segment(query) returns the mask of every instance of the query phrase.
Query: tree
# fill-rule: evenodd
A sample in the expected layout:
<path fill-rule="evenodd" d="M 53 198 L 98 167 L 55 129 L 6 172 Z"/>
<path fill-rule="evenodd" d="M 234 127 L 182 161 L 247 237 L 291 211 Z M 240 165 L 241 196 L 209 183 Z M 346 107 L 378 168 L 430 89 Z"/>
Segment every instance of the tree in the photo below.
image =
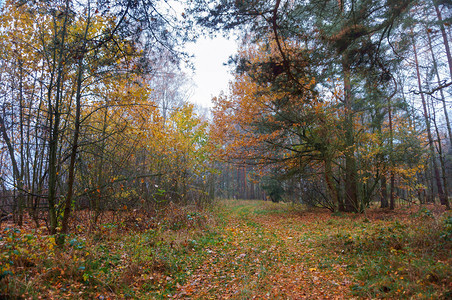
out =
<path fill-rule="evenodd" d="M 343 90 L 341 102 L 344 107 L 344 121 L 343 125 L 345 146 L 344 157 L 346 198 L 343 209 L 350 211 L 357 211 L 361 202 L 358 191 L 358 179 L 356 157 L 357 152 L 356 145 L 355 117 L 358 105 L 355 93 L 360 86 L 353 86 L 358 79 L 357 74 L 360 70 L 377 71 L 383 77 L 391 72 L 382 54 L 386 49 L 384 41 L 403 14 L 407 11 L 412 1 L 396 1 L 383 5 L 377 1 L 360 1 L 356 2 L 334 1 L 289 2 L 279 1 L 272 3 L 257 1 L 250 3 L 222 1 L 209 7 L 208 11 L 199 18 L 199 23 L 210 28 L 219 28 L 228 29 L 242 26 L 250 32 L 249 36 L 271 36 L 276 49 L 275 55 L 279 56 L 279 72 L 285 73 L 287 82 L 292 82 L 292 91 L 304 89 L 297 83 L 297 60 L 300 53 L 304 53 L 311 66 L 311 72 L 317 81 L 328 87 L 327 78 L 341 76 L 343 80 Z M 300 45 L 298 53 L 290 47 L 294 42 Z M 197 6 L 198 12 L 205 7 Z"/>
<path fill-rule="evenodd" d="M 135 142 L 143 131 L 140 127 L 146 110 L 151 106 L 150 115 L 159 120 L 156 103 L 148 101 L 150 88 L 147 80 L 154 67 L 150 60 L 161 57 L 164 48 L 168 60 L 178 61 L 176 55 L 178 44 L 192 34 L 191 30 L 176 30 L 174 34 L 169 33 L 168 28 L 183 27 L 186 23 L 175 23 L 181 18 L 171 13 L 171 8 L 154 1 L 126 1 L 75 2 L 71 1 L 29 2 L 8 1 L 2 5 L 1 34 L 12 38 L 2 38 L 1 64 L 2 68 L 2 108 L 1 121 L 2 139 L 9 147 L 9 159 L 12 163 L 12 188 L 20 194 L 17 200 L 20 217 L 24 206 L 24 197 L 35 198 L 33 208 L 41 207 L 44 198 L 48 204 L 49 229 L 51 234 L 61 233 L 62 239 L 68 231 L 70 214 L 76 198 L 89 192 L 78 172 L 84 168 L 83 158 L 93 144 L 101 145 L 100 164 L 95 156 L 98 183 L 105 184 L 102 170 L 105 152 L 113 138 L 127 132 Z M 116 124 L 109 128 L 114 121 L 106 118 L 111 115 L 123 117 L 120 124 Z M 93 139 L 93 129 L 98 128 L 96 124 L 101 124 L 99 140 Z M 107 89 L 116 86 L 124 89 L 115 95 Z M 101 190 L 98 185 L 94 190 Z M 132 108 L 140 106 L 140 110 Z M 129 150 L 128 155 L 134 157 Z"/>

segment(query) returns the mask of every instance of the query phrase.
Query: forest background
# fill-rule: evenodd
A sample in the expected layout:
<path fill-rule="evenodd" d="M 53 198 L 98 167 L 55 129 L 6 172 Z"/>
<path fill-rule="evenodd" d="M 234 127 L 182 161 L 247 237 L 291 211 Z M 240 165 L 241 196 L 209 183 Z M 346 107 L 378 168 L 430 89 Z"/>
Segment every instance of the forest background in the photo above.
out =
<path fill-rule="evenodd" d="M 449 211 L 452 182 L 452 134 L 449 116 L 452 88 L 452 57 L 449 46 L 452 18 L 450 1 L 391 1 L 322 1 L 154 1 L 150 0 L 92 1 L 4 1 L 1 5 L 0 28 L 0 179 L 2 220 L 20 228 L 25 225 L 41 228 L 61 247 L 69 243 L 67 237 L 78 232 L 94 232 L 106 224 L 129 218 L 148 220 L 177 207 L 207 207 L 219 199 L 256 199 L 288 202 L 327 209 L 334 213 L 365 213 L 379 207 L 385 211 L 434 204 Z M 215 97 L 212 112 L 207 114 L 187 101 L 187 77 L 180 68 L 190 60 L 183 50 L 184 44 L 199 37 L 200 32 L 215 34 L 232 31 L 239 37 L 240 49 L 229 61 L 234 75 L 229 92 Z M 8 278 L 15 263 L 7 250 L 0 271 L 2 278 Z M 450 217 L 444 223 L 448 229 L 452 223 Z M 3 236 L 11 233 L 9 224 Z"/>

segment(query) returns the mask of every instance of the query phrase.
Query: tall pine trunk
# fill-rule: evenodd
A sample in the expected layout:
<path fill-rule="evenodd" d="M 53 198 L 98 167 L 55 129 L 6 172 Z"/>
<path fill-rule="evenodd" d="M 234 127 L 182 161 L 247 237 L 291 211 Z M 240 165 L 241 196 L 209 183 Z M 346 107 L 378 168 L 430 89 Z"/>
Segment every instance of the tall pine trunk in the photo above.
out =
<path fill-rule="evenodd" d="M 441 168 L 441 172 L 444 188 L 445 205 L 447 210 L 450 210 L 450 207 L 448 199 L 448 192 L 447 181 L 446 168 L 444 159 L 440 133 L 437 123 L 436 118 L 436 114 L 433 101 L 432 99 L 431 103 L 433 118 L 432 117 L 434 128 L 435 126 L 436 137 L 437 135 L 438 154 Z"/>
<path fill-rule="evenodd" d="M 435 0 L 433 0 L 434 5 L 439 24 L 441 33 L 443 40 L 444 45 L 449 68 L 450 75 L 452 80 L 452 57 L 449 46 L 447 34 L 443 23 L 442 16 L 441 12 L 437 3 Z"/>
<path fill-rule="evenodd" d="M 451 125 L 449 119 L 444 92 L 443 89 L 439 89 L 441 100 L 443 107 L 443 111 L 446 122 L 446 127 L 447 127 L 450 144 L 452 147 L 452 132 Z M 428 40 L 429 48 L 429 49 L 431 53 L 433 65 L 434 70 L 433 70 L 436 76 L 438 86 L 442 85 L 441 84 L 441 78 L 438 70 L 438 66 L 436 58 L 433 50 L 431 36 L 429 32 L 429 30 L 426 30 Z M 447 38 L 446 36 L 446 41 L 444 42 L 447 42 Z M 451 74 L 451 79 L 452 77 L 452 72 Z"/>
<path fill-rule="evenodd" d="M 434 143 L 431 132 L 431 128 L 429 118 L 425 96 L 423 92 L 420 73 L 418 61 L 417 51 L 415 42 L 413 37 L 413 48 L 415 60 L 415 66 L 416 72 L 419 91 L 421 98 L 423 109 L 423 114 L 427 129 L 427 133 L 429 144 L 429 149 L 431 156 L 433 166 L 433 170 L 439 197 L 441 205 L 446 205 L 448 208 L 448 200 L 445 196 L 441 182 L 440 176 L 435 154 L 434 147 Z"/>
<path fill-rule="evenodd" d="M 393 130 L 392 115 L 391 98 L 388 98 L 388 109 L 389 127 L 389 131 L 390 137 L 389 141 L 390 149 L 389 148 L 390 154 L 390 195 L 389 208 L 392 210 L 396 209 L 395 208 L 395 179 L 394 168 L 393 145 Z"/>
<path fill-rule="evenodd" d="M 350 76 L 350 64 L 345 53 L 342 58 L 342 62 L 344 81 L 344 93 L 345 115 L 344 128 L 345 126 L 345 173 L 345 211 L 352 212 L 357 212 L 358 210 L 357 183 L 356 168 L 356 161 L 354 153 L 355 152 L 354 133 L 354 125 L 352 105 L 352 98 Z"/>

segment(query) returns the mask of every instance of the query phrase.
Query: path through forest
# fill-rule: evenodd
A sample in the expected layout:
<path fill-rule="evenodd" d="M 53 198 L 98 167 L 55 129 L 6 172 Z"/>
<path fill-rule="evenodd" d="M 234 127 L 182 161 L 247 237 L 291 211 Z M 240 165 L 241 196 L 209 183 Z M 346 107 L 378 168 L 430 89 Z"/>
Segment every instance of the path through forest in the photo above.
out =
<path fill-rule="evenodd" d="M 222 206 L 223 226 L 220 240 L 207 249 L 207 258 L 188 278 L 187 283 L 179 287 L 175 298 L 197 298 L 272 299 L 284 298 L 295 299 L 309 299 L 318 298 L 325 299 L 348 298 L 351 283 L 346 271 L 347 265 L 333 262 L 324 268 L 320 267 L 319 252 L 323 249 L 321 243 L 327 235 L 332 233 L 324 223 L 331 213 L 296 212 L 288 204 L 287 207 L 266 202 L 252 201 L 229 201 Z"/>
<path fill-rule="evenodd" d="M 170 205 L 158 216 L 135 215 L 116 223 L 101 223 L 97 231 L 85 232 L 80 226 L 81 233 L 70 235 L 64 247 L 57 247 L 54 236 L 46 234 L 45 228 L 17 228 L 10 224 L 0 232 L 0 295 L 15 299 L 162 299 L 402 299 L 451 299 L 452 287 L 450 279 L 452 275 L 452 216 L 438 205 L 403 207 L 394 211 L 369 208 L 365 214 L 332 213 L 318 208 L 297 208 L 290 204 L 259 201 L 243 201 L 223 200 L 203 208 Z"/>

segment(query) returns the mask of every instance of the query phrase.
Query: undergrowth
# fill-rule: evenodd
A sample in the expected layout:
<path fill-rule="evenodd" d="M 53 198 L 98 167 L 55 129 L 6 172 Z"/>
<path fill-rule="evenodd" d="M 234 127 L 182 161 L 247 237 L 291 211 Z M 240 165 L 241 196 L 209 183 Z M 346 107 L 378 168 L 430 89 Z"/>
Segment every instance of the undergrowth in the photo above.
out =
<path fill-rule="evenodd" d="M 199 298 L 227 296 L 234 299 L 259 298 L 311 298 L 334 297 L 338 298 L 431 299 L 450 299 L 452 295 L 451 279 L 452 275 L 452 215 L 427 208 L 415 209 L 401 209 L 395 212 L 375 210 L 364 215 L 354 214 L 332 214 L 326 211 L 258 201 L 226 201 L 208 209 L 172 205 L 153 216 L 134 214 L 124 219 L 101 223 L 93 231 L 78 225 L 75 233 L 68 235 L 63 246 L 56 245 L 54 236 L 48 235 L 45 228 L 17 228 L 9 226 L 0 230 L 0 298 L 21 299 L 53 298 L 64 299 L 159 299 L 192 297 Z"/>
<path fill-rule="evenodd" d="M 58 246 L 55 242 L 55 237 L 46 234 L 46 228 L 21 229 L 10 226 L 0 231 L 0 298 L 20 299 L 53 298 L 115 299 L 120 298 L 167 298 L 190 274 L 191 270 L 203 261 L 203 250 L 209 243 L 214 243 L 217 235 L 214 229 L 217 223 L 211 212 L 190 207 L 171 206 L 157 216 L 147 220 L 143 217 L 101 224 L 91 233 L 83 232 L 83 228 L 78 228 L 79 233 L 66 236 L 64 245 Z"/>
<path fill-rule="evenodd" d="M 310 246 L 320 248 L 318 266 L 322 268 L 329 268 L 335 263 L 345 266 L 348 273 L 354 277 L 354 282 L 351 286 L 351 292 L 356 296 L 367 298 L 445 299 L 452 299 L 452 287 L 450 279 L 452 276 L 451 259 L 452 247 L 452 215 L 434 216 L 429 209 L 422 209 L 404 217 L 403 215 L 390 221 L 375 219 L 359 218 L 354 221 L 348 217 L 332 218 L 319 226 L 327 225 L 323 235 Z"/>

